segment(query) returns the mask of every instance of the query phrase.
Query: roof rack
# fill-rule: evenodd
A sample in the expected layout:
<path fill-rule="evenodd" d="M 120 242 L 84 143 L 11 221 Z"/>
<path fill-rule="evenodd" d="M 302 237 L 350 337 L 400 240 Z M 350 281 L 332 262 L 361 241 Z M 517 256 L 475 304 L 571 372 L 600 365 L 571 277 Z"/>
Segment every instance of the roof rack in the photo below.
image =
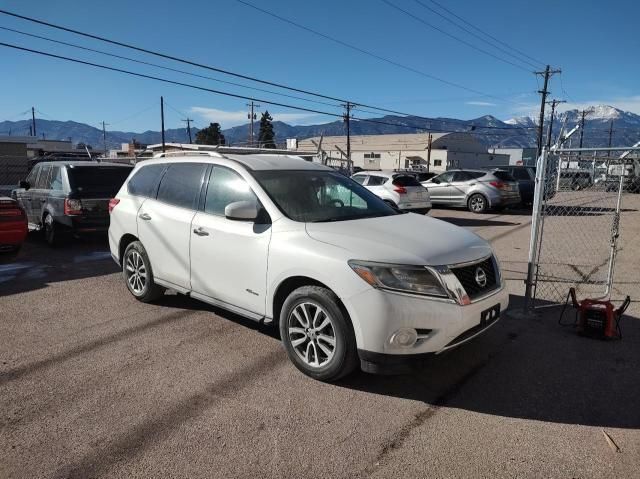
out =
<path fill-rule="evenodd" d="M 179 157 L 184 156 L 208 156 L 220 158 L 225 158 L 225 156 L 217 152 L 209 151 L 172 151 L 168 152 L 163 152 L 154 154 L 153 158 Z"/>

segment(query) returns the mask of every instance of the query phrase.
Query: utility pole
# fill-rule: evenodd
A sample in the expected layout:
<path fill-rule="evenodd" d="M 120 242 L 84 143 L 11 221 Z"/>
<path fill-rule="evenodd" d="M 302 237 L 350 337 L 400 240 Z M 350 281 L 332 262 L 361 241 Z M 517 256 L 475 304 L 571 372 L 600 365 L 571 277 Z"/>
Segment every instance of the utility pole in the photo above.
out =
<path fill-rule="evenodd" d="M 427 155 L 427 172 L 431 171 L 430 170 L 431 161 L 432 141 L 432 135 L 430 131 L 428 135 Z"/>
<path fill-rule="evenodd" d="M 161 105 L 161 129 L 162 147 L 162 151 L 164 154 L 165 150 L 165 138 L 164 117 L 164 105 L 163 96 L 161 96 L 160 107 Z"/>
<path fill-rule="evenodd" d="M 612 118 L 610 121 L 610 124 L 608 136 L 608 148 L 611 148 L 612 144 L 613 128 L 613 124 L 614 120 Z M 607 153 L 607 156 L 610 157 L 611 152 L 610 149 Z"/>
<path fill-rule="evenodd" d="M 566 103 L 566 101 L 562 100 L 553 99 L 552 101 L 546 103 L 551 105 L 551 112 L 549 125 L 547 139 L 547 149 L 551 148 L 552 136 L 552 132 L 554 117 L 556 106 L 562 103 Z"/>
<path fill-rule="evenodd" d="M 32 106 L 32 132 L 33 136 L 37 136 L 36 129 L 35 110 L 34 106 L 33 108 Z"/>
<path fill-rule="evenodd" d="M 187 131 L 190 145 L 191 143 L 192 145 L 192 138 L 190 124 L 193 120 L 188 118 L 181 121 L 186 122 L 187 126 Z"/>
<path fill-rule="evenodd" d="M 109 125 L 102 121 L 103 140 L 104 157 L 105 155 L 105 158 L 107 154 L 106 139 L 106 125 Z"/>
<path fill-rule="evenodd" d="M 257 113 L 254 113 L 254 108 L 256 109 L 261 106 L 258 104 L 254 104 L 254 101 L 250 101 L 252 102 L 245 105 L 250 107 L 250 111 L 247 116 L 249 120 L 249 139 L 248 137 L 249 146 L 252 147 L 254 143 L 254 121 L 257 117 Z"/>
<path fill-rule="evenodd" d="M 579 148 L 582 149 L 583 145 L 584 127 L 586 114 L 590 112 L 590 110 L 582 110 L 581 113 L 580 127 L 580 131 Z M 578 156 L 578 160 L 581 160 L 582 156 L 582 152 L 580 152 Z"/>
<path fill-rule="evenodd" d="M 350 170 L 351 168 L 351 157 L 350 128 L 350 124 L 351 110 L 355 105 L 349 102 L 348 102 L 342 106 L 346 109 L 344 116 L 343 117 L 346 126 L 347 146 L 346 144 L 347 152 L 347 158 Z"/>
<path fill-rule="evenodd" d="M 543 89 L 538 91 L 541 95 L 541 101 L 539 121 L 538 130 L 537 147 L 537 151 L 538 157 L 542 154 L 544 118 L 546 101 L 547 96 L 550 92 L 548 90 L 548 84 L 549 80 L 552 75 L 557 73 L 561 73 L 561 70 L 559 69 L 552 70 L 550 66 L 551 65 L 547 65 L 544 72 L 533 72 L 537 75 L 544 75 L 544 80 Z"/>

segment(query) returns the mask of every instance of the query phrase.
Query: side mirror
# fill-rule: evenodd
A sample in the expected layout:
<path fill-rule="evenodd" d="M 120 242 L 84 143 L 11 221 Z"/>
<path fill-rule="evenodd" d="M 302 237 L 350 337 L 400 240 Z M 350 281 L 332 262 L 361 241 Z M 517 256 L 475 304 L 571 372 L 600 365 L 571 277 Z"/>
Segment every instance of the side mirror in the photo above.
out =
<path fill-rule="evenodd" d="M 225 208 L 225 215 L 227 219 L 241 221 L 255 221 L 258 216 L 258 209 L 255 202 L 245 201 L 239 201 L 228 204 Z"/>
<path fill-rule="evenodd" d="M 29 182 L 25 180 L 20 180 L 19 183 L 19 187 L 25 189 L 25 190 L 29 190 L 31 186 Z"/>

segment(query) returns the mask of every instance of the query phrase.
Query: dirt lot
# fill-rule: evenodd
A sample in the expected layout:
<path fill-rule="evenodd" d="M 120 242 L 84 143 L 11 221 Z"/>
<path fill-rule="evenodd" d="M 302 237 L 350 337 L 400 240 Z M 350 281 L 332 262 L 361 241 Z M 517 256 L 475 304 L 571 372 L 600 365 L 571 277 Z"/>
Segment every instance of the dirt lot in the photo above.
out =
<path fill-rule="evenodd" d="M 128 293 L 104 243 L 85 241 L 53 252 L 32 237 L 15 263 L 0 264 L 0 478 L 61 477 L 520 477 L 640 477 L 640 309 L 636 301 L 623 321 L 624 341 L 604 342 L 583 338 L 557 324 L 558 307 L 530 319 L 507 316 L 472 343 L 432 360 L 419 375 L 392 377 L 357 374 L 336 385 L 321 384 L 302 375 L 290 364 L 273 330 L 180 296 L 168 295 L 157 305 L 138 304 Z M 521 305 L 531 217 L 525 213 L 479 215 L 453 210 L 435 210 L 431 214 L 474 231 L 493 242 L 509 283 L 513 311 Z M 628 294 L 640 299 L 638 243 L 640 232 L 640 201 L 634 199 L 623 219 L 625 247 L 618 270 L 616 296 Z M 612 451 L 603 430 L 619 445 L 620 452 Z"/>

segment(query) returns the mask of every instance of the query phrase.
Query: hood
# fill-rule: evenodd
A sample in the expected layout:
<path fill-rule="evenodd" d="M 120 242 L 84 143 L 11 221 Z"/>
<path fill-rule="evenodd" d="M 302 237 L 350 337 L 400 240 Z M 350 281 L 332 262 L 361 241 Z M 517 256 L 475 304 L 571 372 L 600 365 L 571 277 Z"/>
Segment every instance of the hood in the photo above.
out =
<path fill-rule="evenodd" d="M 447 265 L 477 260 L 493 253 L 490 245 L 477 235 L 465 229 L 431 217 L 410 213 L 357 220 L 306 224 L 307 232 L 311 238 L 351 251 L 353 259 L 403 264 L 436 265 Z"/>

